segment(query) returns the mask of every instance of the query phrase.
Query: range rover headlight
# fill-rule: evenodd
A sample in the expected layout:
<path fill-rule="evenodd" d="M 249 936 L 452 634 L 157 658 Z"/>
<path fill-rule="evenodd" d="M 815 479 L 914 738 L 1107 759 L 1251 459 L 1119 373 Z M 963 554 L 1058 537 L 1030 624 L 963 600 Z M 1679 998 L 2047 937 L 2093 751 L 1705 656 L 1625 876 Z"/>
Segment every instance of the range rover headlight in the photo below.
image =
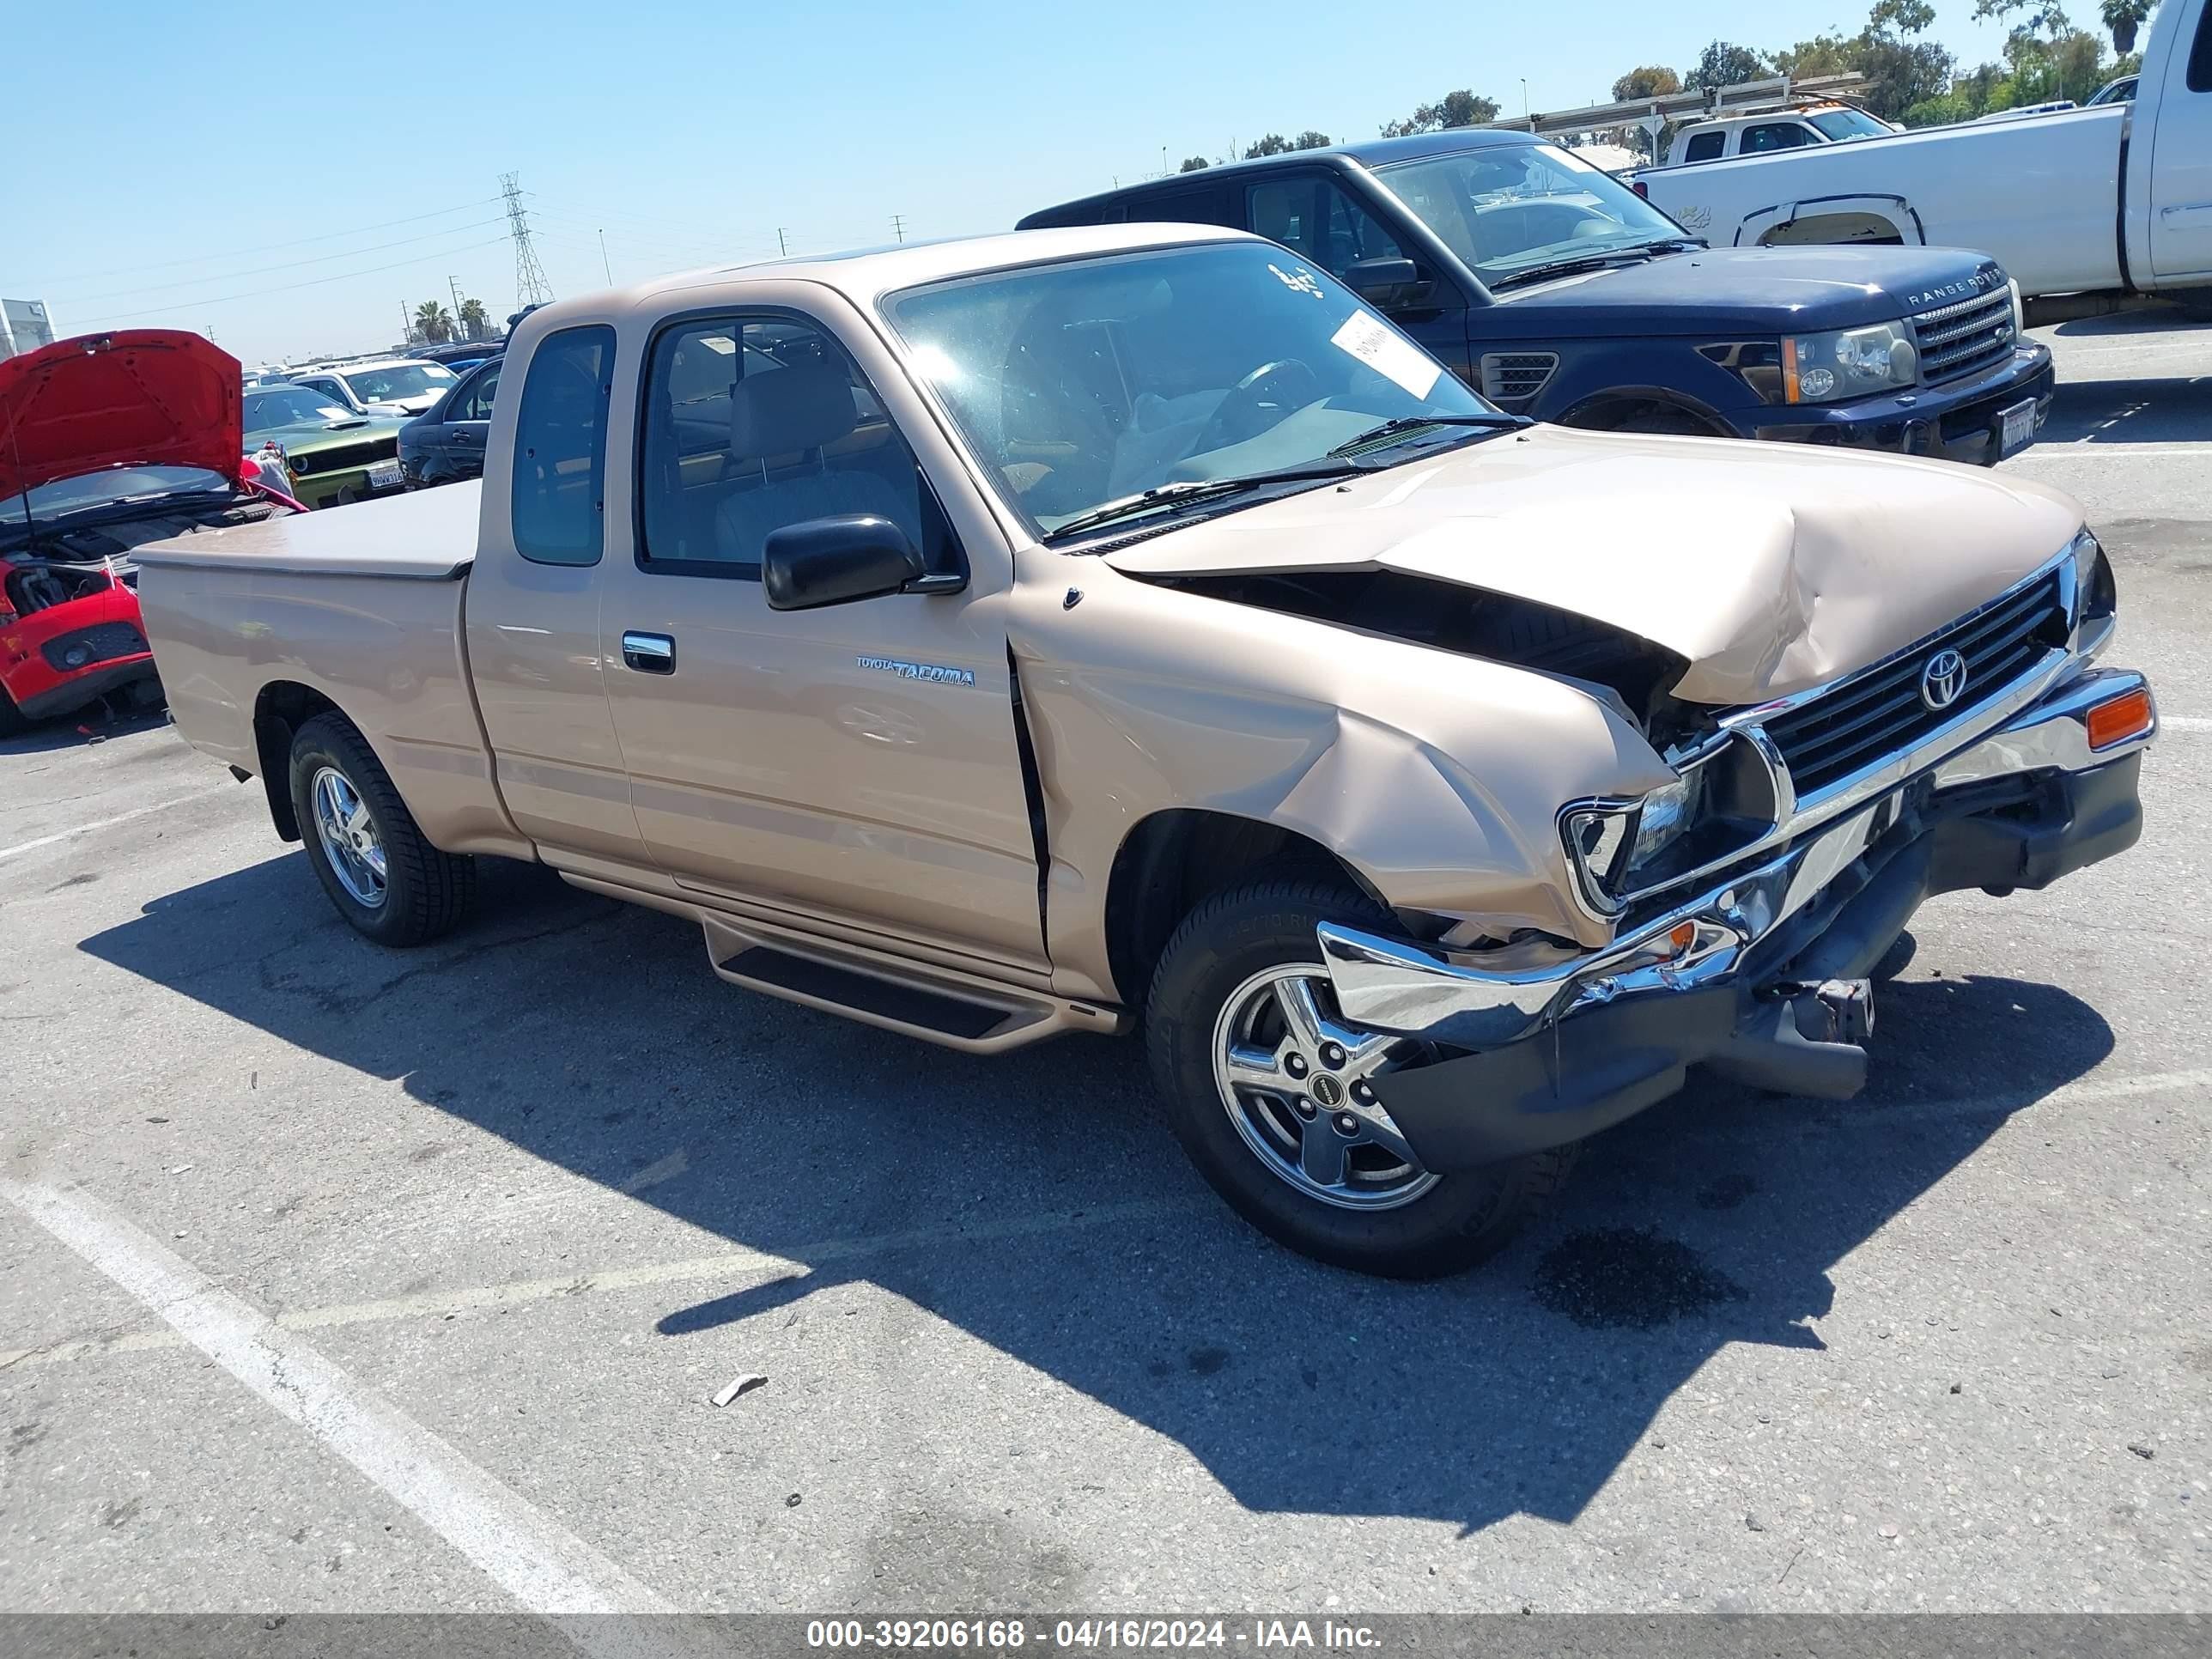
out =
<path fill-rule="evenodd" d="M 1909 388 L 1918 383 L 1917 349 L 1908 325 L 1897 321 L 1826 333 L 1786 337 L 1782 343 L 1784 400 L 1791 404 L 1829 402 L 1889 390 Z"/>

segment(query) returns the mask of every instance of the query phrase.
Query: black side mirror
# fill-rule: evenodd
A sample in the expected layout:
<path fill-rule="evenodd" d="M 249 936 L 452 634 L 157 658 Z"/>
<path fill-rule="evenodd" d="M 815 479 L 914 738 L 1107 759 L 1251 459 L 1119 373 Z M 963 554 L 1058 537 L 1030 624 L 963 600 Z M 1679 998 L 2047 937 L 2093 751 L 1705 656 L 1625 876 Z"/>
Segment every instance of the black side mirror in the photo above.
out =
<path fill-rule="evenodd" d="M 1377 257 L 1358 260 L 1350 264 L 1343 276 L 1346 284 L 1372 304 L 1383 306 L 1412 299 L 1422 284 L 1419 270 L 1413 259 L 1402 257 Z"/>
<path fill-rule="evenodd" d="M 848 514 L 815 519 L 781 528 L 769 534 L 763 548 L 762 577 L 769 607 L 781 611 L 810 609 L 899 592 L 925 577 L 925 562 L 899 526 L 876 514 Z"/>

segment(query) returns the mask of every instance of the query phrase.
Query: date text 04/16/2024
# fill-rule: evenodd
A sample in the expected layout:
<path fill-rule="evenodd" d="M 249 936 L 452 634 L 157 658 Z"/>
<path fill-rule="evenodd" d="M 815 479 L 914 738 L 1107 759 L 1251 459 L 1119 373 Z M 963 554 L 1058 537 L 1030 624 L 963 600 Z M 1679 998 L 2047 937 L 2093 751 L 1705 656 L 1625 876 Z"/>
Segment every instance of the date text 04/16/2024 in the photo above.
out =
<path fill-rule="evenodd" d="M 1256 1651 L 1311 1650 L 1356 1651 L 1377 1650 L 1382 1642 L 1371 1627 L 1328 1620 L 1254 1618 L 1236 1625 L 1219 1618 L 1079 1618 L 1045 1621 L 1003 1617 L 878 1620 L 846 1619 L 808 1621 L 806 1638 L 810 1649 L 922 1650 L 1006 1653 L 1032 1646 L 1059 1650 L 1136 1650 L 1165 1651 L 1242 1648 Z"/>

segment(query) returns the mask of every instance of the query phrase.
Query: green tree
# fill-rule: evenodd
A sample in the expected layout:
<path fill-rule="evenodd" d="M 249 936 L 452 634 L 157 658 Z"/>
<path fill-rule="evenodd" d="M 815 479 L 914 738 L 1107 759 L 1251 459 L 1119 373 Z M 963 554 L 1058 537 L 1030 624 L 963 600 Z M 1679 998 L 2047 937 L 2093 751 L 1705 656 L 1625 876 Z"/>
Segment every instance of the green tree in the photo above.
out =
<path fill-rule="evenodd" d="M 1268 133 L 1247 146 L 1243 153 L 1244 159 L 1253 159 L 1283 154 L 1292 149 L 1291 143 L 1278 133 Z"/>
<path fill-rule="evenodd" d="M 414 315 L 414 330 L 420 339 L 427 343 L 447 342 L 452 338 L 453 318 L 442 303 L 434 300 L 419 305 Z"/>
<path fill-rule="evenodd" d="M 489 319 L 487 309 L 480 300 L 471 298 L 462 301 L 456 319 L 463 332 L 463 337 L 471 341 L 483 340 L 489 337 Z"/>
<path fill-rule="evenodd" d="M 1683 88 L 1680 78 L 1673 70 L 1662 66 L 1638 66 L 1613 82 L 1613 96 L 1616 101 L 1658 97 L 1680 92 Z"/>
<path fill-rule="evenodd" d="M 1331 147 L 1334 142 L 1330 136 L 1317 130 L 1310 129 L 1302 132 L 1291 141 L 1289 147 L 1291 150 L 1308 150 Z"/>
<path fill-rule="evenodd" d="M 1409 118 L 1384 124 L 1380 135 L 1388 137 L 1473 126 L 1497 118 L 1499 106 L 1494 100 L 1473 94 L 1471 90 L 1462 89 L 1449 93 L 1435 103 L 1419 106 Z"/>
<path fill-rule="evenodd" d="M 2140 25 L 2147 19 L 2156 0 L 2101 0 L 2100 18 L 2111 33 L 2116 52 L 2123 57 L 2133 53 Z"/>
<path fill-rule="evenodd" d="M 1876 0 L 1865 27 L 1856 36 L 1823 34 L 1775 54 L 1775 67 L 1795 80 L 1855 72 L 1866 77 L 1863 101 L 1871 112 L 1887 119 L 1900 119 L 1912 109 L 1948 95 L 1955 66 L 1954 55 L 1936 43 L 1905 38 L 1924 30 L 1934 18 L 1927 0 Z"/>
<path fill-rule="evenodd" d="M 1747 47 L 1716 40 L 1708 45 L 1686 78 L 1686 87 L 1693 89 L 1723 87 L 1764 78 L 1775 72 L 1770 60 Z"/>
<path fill-rule="evenodd" d="M 1203 169 L 1209 165 L 1207 159 L 1200 155 L 1184 158 L 1178 170 L 1182 173 L 1189 173 Z"/>

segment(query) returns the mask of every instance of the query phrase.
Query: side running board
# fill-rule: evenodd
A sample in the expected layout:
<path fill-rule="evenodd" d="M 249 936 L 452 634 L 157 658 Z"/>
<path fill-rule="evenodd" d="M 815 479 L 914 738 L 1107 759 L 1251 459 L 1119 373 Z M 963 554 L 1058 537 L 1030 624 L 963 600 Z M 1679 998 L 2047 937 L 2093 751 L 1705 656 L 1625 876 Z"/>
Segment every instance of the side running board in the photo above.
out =
<path fill-rule="evenodd" d="M 710 962 L 719 977 L 738 986 L 948 1047 L 979 1053 L 999 1052 L 1075 1030 L 1111 1034 L 1127 1028 L 1125 1018 L 1110 1009 L 1012 989 L 940 969 L 881 961 L 828 945 L 781 938 L 772 939 L 716 918 L 703 922 Z"/>

